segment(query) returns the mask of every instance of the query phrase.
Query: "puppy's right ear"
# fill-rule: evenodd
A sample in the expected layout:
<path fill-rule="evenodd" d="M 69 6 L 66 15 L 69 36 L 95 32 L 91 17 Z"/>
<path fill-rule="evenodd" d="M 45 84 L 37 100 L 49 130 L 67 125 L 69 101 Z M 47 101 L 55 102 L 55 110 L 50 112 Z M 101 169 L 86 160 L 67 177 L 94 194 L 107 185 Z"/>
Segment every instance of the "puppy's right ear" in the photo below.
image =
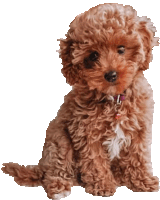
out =
<path fill-rule="evenodd" d="M 146 17 L 141 17 L 140 19 L 139 17 L 139 21 L 138 32 L 139 32 L 143 47 L 144 55 L 145 55 L 145 59 L 141 66 L 141 69 L 144 70 L 148 69 L 149 68 L 149 64 L 152 59 L 152 48 L 159 45 L 159 38 L 155 37 L 155 35 L 156 29 L 151 21 L 151 20 Z"/>
<path fill-rule="evenodd" d="M 77 66 L 74 66 L 72 62 L 73 58 L 73 53 L 74 49 L 73 45 L 73 41 L 69 36 L 68 34 L 66 39 L 62 39 L 58 40 L 60 41 L 60 51 L 59 49 L 60 56 L 61 60 L 62 58 L 62 63 L 63 67 L 61 71 L 65 78 L 66 78 L 66 82 L 70 84 L 70 85 L 74 85 L 77 81 L 78 83 L 79 78 L 78 74 L 78 70 Z"/>

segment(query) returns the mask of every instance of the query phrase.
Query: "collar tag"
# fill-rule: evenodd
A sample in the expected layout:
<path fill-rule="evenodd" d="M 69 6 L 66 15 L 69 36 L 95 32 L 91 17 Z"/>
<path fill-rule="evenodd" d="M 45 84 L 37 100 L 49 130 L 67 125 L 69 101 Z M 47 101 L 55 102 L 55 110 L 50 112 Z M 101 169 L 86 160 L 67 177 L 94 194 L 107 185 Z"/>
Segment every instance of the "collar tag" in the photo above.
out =
<path fill-rule="evenodd" d="M 120 105 L 121 103 L 121 99 L 119 94 L 117 97 L 117 105 Z"/>
<path fill-rule="evenodd" d="M 126 100 L 125 99 L 125 96 L 122 94 L 120 94 L 114 97 L 115 102 L 116 100 L 117 105 L 121 105 L 122 101 Z"/>

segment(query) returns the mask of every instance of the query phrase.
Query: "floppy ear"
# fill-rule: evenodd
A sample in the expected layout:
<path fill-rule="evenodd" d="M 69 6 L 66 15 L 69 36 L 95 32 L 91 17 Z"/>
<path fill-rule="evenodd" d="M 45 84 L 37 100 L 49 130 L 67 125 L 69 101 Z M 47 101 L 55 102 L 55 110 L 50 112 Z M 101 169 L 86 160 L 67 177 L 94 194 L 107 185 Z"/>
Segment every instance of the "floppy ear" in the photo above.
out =
<path fill-rule="evenodd" d="M 149 68 L 149 64 L 152 60 L 152 49 L 154 46 L 158 46 L 159 44 L 158 42 L 159 38 L 154 37 L 155 35 L 156 29 L 151 21 L 151 20 L 146 17 L 141 17 L 140 19 L 139 17 L 139 22 L 138 29 L 141 39 L 143 47 L 143 49 L 145 57 L 144 61 L 140 67 L 143 70 L 145 70 Z"/>
<path fill-rule="evenodd" d="M 61 71 L 65 78 L 66 78 L 66 82 L 70 84 L 70 85 L 74 85 L 77 81 L 78 83 L 79 77 L 78 70 L 78 66 L 73 65 L 72 61 L 73 59 L 73 54 L 74 48 L 72 39 L 71 39 L 68 34 L 66 39 L 62 39 L 58 40 L 60 41 L 60 49 L 59 54 L 60 52 L 60 58 L 62 59 L 62 63 L 63 67 Z"/>

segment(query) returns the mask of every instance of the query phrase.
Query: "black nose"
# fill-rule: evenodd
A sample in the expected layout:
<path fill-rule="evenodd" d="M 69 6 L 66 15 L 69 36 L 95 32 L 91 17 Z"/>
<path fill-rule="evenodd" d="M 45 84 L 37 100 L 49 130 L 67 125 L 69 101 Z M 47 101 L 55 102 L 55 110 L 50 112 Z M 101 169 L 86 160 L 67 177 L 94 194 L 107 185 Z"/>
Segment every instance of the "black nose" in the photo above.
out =
<path fill-rule="evenodd" d="M 110 71 L 110 72 L 105 74 L 104 77 L 108 82 L 112 82 L 116 81 L 117 77 L 117 72 L 115 71 Z"/>

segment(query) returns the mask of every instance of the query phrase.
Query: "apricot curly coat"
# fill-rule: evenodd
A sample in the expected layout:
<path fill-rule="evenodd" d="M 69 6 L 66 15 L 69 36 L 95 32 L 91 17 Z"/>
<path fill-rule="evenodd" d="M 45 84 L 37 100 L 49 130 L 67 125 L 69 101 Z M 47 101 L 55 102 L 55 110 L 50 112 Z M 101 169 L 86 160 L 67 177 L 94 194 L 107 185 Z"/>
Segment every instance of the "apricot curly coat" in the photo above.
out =
<path fill-rule="evenodd" d="M 68 195 L 73 185 L 80 185 L 85 187 L 86 192 L 94 195 L 109 196 L 114 194 L 116 187 L 124 185 L 134 191 L 155 191 L 159 190 L 159 182 L 158 178 L 153 176 L 150 157 L 151 133 L 153 109 L 154 102 L 152 96 L 152 90 L 146 79 L 144 78 L 143 71 L 147 69 L 152 58 L 152 47 L 158 44 L 158 40 L 155 36 L 155 28 L 149 19 L 145 17 L 137 17 L 136 11 L 130 6 L 124 6 L 116 4 L 104 4 L 97 6 L 82 14 L 78 15 L 71 24 L 65 39 L 60 39 L 60 56 L 62 60 L 63 67 L 62 72 L 69 84 L 73 85 L 73 89 L 65 98 L 64 104 L 61 107 L 56 118 L 50 123 L 46 133 L 46 138 L 42 158 L 37 166 L 22 166 L 12 163 L 4 164 L 3 172 L 13 176 L 19 185 L 32 186 L 42 185 L 47 193 L 48 197 L 53 199 L 57 199 Z M 116 81 L 112 82 L 106 80 L 103 76 L 111 71 L 115 71 L 117 75 Z M 118 106 L 113 97 L 121 94 L 125 95 L 125 100 Z M 117 111 L 120 117 L 116 119 Z M 124 50 L 119 51 L 119 48 Z"/>

